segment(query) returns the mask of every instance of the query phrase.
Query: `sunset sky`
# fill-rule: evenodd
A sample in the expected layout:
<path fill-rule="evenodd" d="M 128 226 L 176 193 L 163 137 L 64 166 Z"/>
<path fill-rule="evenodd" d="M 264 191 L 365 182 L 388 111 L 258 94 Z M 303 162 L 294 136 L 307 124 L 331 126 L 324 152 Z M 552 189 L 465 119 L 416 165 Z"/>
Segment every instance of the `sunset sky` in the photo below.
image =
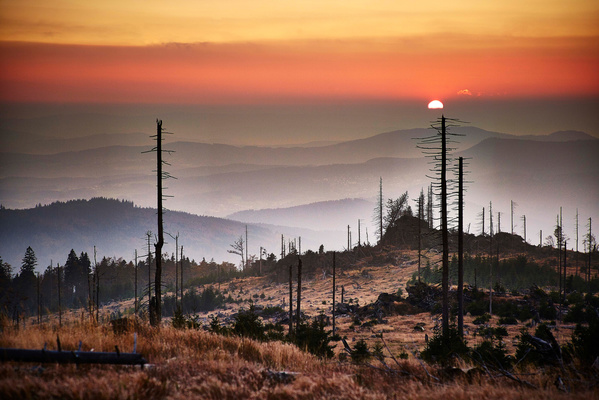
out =
<path fill-rule="evenodd" d="M 0 102 L 168 103 L 183 104 L 253 104 L 257 103 L 355 101 L 470 97 L 493 98 L 596 98 L 599 94 L 599 3 L 591 0 L 500 1 L 297 1 L 277 0 L 239 1 L 151 1 L 107 0 L 100 2 L 53 0 L 22 0 L 17 2 L 0 0 Z"/>

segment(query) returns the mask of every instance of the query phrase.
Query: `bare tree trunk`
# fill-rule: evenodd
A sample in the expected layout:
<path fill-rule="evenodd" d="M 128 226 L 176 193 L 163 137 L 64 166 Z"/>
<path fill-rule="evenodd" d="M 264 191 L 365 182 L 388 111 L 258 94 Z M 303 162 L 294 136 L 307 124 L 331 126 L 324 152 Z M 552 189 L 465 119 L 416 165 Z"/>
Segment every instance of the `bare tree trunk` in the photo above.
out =
<path fill-rule="evenodd" d="M 60 270 L 60 266 L 61 265 L 57 264 L 57 268 L 58 288 L 58 294 L 59 322 L 59 327 L 63 326 L 62 325 L 62 316 L 61 297 L 61 283 Z"/>
<path fill-rule="evenodd" d="M 447 158 L 446 133 L 446 124 L 445 117 L 442 115 L 442 142 L 441 179 L 441 223 L 443 250 L 442 257 L 442 334 L 445 343 L 448 343 L 449 339 L 449 260 L 448 254 L 449 250 L 448 241 L 448 223 L 447 200 L 447 184 L 446 180 Z"/>
<path fill-rule="evenodd" d="M 379 226 L 380 236 L 379 243 L 382 241 L 383 237 L 383 206 L 382 177 L 380 177 L 379 199 Z"/>
<path fill-rule="evenodd" d="M 459 157 L 459 169 L 458 208 L 458 286 L 457 290 L 458 310 L 458 332 L 460 337 L 464 338 L 463 303 L 463 214 L 464 204 L 463 195 L 464 191 L 463 184 L 463 158 Z"/>
<path fill-rule="evenodd" d="M 333 331 L 333 335 L 335 334 L 336 328 L 335 319 L 336 315 L 335 304 L 336 284 L 336 265 L 335 252 L 333 252 L 333 283 L 332 304 L 332 308 L 333 306 L 332 315 Z"/>
<path fill-rule="evenodd" d="M 39 326 L 41 323 L 41 302 L 40 281 L 40 275 L 38 271 L 37 276 L 36 282 L 37 292 L 37 320 Z M 89 284 L 89 273 L 88 275 L 88 286 Z M 88 297 L 89 299 L 89 294 Z"/>
<path fill-rule="evenodd" d="M 180 275 L 181 279 L 180 288 L 180 292 L 181 305 L 183 309 L 183 297 L 184 293 L 183 288 L 184 281 L 183 276 L 184 278 L 183 271 L 184 262 L 183 249 L 184 249 L 183 244 L 180 248 L 180 264 L 181 262 L 180 269 Z"/>
<path fill-rule="evenodd" d="M 293 273 L 293 266 L 291 263 L 289 266 L 289 333 L 290 337 L 293 331 L 293 287 L 292 283 Z"/>
<path fill-rule="evenodd" d="M 565 240 L 564 245 L 564 253 L 563 272 L 564 291 L 563 293 L 562 304 L 565 304 L 566 300 L 566 286 L 567 272 L 566 274 L 567 266 L 567 261 L 566 263 L 567 257 L 567 243 Z"/>
<path fill-rule="evenodd" d="M 99 296 L 100 288 L 99 277 L 99 273 L 97 261 L 97 255 L 96 246 L 94 246 L 94 262 L 95 268 L 96 300 L 96 323 L 99 323 Z"/>
<path fill-rule="evenodd" d="M 301 282 L 302 276 L 302 261 L 300 257 L 298 257 L 298 270 L 297 275 L 298 279 L 297 286 L 298 284 L 297 291 L 297 296 L 296 319 L 296 330 L 298 329 L 301 322 L 301 298 L 302 280 Z"/>
<path fill-rule="evenodd" d="M 162 183 L 163 177 L 162 164 L 162 121 L 157 119 L 157 203 L 157 214 L 158 236 L 158 240 L 155 244 L 155 257 L 156 261 L 155 280 L 155 305 L 153 326 L 160 326 L 161 318 L 161 296 L 162 260 L 162 249 L 164 242 L 163 219 L 163 206 Z"/>
<path fill-rule="evenodd" d="M 152 257 L 151 252 L 151 247 L 150 243 L 151 237 L 151 232 L 149 231 L 146 233 L 147 237 L 147 244 L 148 266 L 148 317 L 150 317 L 151 316 L 153 312 L 151 308 L 151 286 L 152 288 L 151 281 L 151 261 Z"/>
<path fill-rule="evenodd" d="M 175 262 L 175 309 L 177 308 L 178 304 L 178 297 L 179 293 L 178 289 L 179 283 L 179 277 L 178 273 L 179 269 L 179 256 L 178 237 L 178 233 L 175 239 L 176 241 Z"/>
<path fill-rule="evenodd" d="M 134 268 L 135 276 L 134 288 L 135 292 L 134 305 L 135 314 L 137 317 L 138 313 L 138 299 L 137 295 L 138 281 L 138 259 L 137 248 L 135 251 L 135 264 Z"/>
<path fill-rule="evenodd" d="M 418 201 L 418 283 L 422 282 L 421 281 L 421 263 L 422 241 L 422 224 L 424 217 L 424 195 L 422 187 Z"/>

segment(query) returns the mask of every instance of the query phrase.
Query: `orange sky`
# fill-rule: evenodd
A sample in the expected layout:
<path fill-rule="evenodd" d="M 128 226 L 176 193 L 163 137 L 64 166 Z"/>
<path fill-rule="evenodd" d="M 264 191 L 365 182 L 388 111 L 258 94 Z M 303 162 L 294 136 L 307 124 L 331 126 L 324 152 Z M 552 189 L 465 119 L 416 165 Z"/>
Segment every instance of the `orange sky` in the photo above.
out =
<path fill-rule="evenodd" d="M 353 100 L 451 97 L 460 95 L 499 97 L 598 96 L 599 90 L 599 4 L 595 1 L 523 1 L 507 0 L 502 2 L 458 1 L 260 1 L 119 1 L 87 2 L 59 0 L 13 2 L 0 0 L 0 101 L 202 103 L 269 102 L 304 100 Z"/>

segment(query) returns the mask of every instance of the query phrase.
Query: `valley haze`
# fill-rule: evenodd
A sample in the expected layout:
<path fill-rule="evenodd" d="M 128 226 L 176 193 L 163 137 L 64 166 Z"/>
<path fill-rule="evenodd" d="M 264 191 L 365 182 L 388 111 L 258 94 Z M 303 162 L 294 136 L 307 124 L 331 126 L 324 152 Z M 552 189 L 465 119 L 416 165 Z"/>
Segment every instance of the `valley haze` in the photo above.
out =
<path fill-rule="evenodd" d="M 180 113 L 162 121 L 168 134 L 164 147 L 175 152 L 166 157 L 168 171 L 178 179 L 166 181 L 166 194 L 174 196 L 164 203 L 168 210 L 198 215 L 185 218 L 174 212 L 166 213 L 165 220 L 171 232 L 187 232 L 179 238 L 190 258 L 238 262 L 236 256 L 227 253 L 230 245 L 245 232 L 245 224 L 250 224 L 249 253 L 257 255 L 261 246 L 278 256 L 280 252 L 280 234 L 289 239 L 302 237 L 303 250 L 316 250 L 321 243 L 328 249 L 340 250 L 347 247 L 347 225 L 351 228 L 353 245 L 358 241 L 358 218 L 361 224 L 360 240 L 376 244 L 372 220 L 381 176 L 385 201 L 408 190 L 412 208 L 421 189 L 425 191 L 430 183 L 429 161 L 417 147 L 419 139 L 436 134 L 427 127 L 383 130 L 358 137 L 369 122 L 380 129 L 382 111 L 366 107 L 360 115 L 368 116 L 359 127 L 342 134 L 346 122 L 341 118 L 318 129 L 331 130 L 331 134 L 299 134 L 281 137 L 270 146 L 246 144 L 223 131 L 222 141 L 235 140 L 238 144 L 225 144 L 194 139 L 202 136 L 207 127 L 192 124 L 184 128 L 180 120 L 197 121 L 198 116 Z M 130 212 L 155 208 L 154 154 L 142 154 L 152 147 L 153 120 L 146 114 L 121 115 L 114 114 L 34 114 L 0 118 L 0 204 L 9 209 L 26 209 L 55 202 L 98 197 L 121 199 L 135 203 Z M 453 155 L 468 158 L 469 183 L 466 195 L 466 229 L 473 233 L 480 233 L 482 207 L 486 209 L 487 231 L 489 202 L 493 202 L 494 224 L 497 231 L 497 213 L 501 212 L 501 231 L 510 231 L 510 200 L 516 201 L 514 233 L 524 236 L 521 217 L 526 214 L 528 243 L 539 244 L 539 230 L 544 238 L 553 234 L 556 215 L 562 205 L 564 212 L 564 229 L 573 247 L 575 239 L 575 212 L 579 212 L 580 249 L 588 217 L 599 218 L 598 201 L 599 139 L 590 134 L 574 130 L 551 131 L 543 135 L 511 134 L 481 129 L 469 123 L 451 129 L 460 136 Z M 65 229 L 54 234 L 63 237 L 60 251 L 50 249 L 48 241 L 32 234 L 37 227 L 20 228 L 20 242 L 1 240 L 0 256 L 16 268 L 27 246 L 32 246 L 39 258 L 38 269 L 44 269 L 51 259 L 61 263 L 70 250 L 91 252 L 109 230 L 105 225 L 94 237 L 95 216 L 89 215 L 87 241 Z M 147 223 L 136 223 L 132 231 L 115 224 L 114 241 L 104 241 L 106 248 L 98 247 L 102 255 L 131 259 L 134 249 L 143 249 L 145 232 L 152 229 L 155 222 L 149 213 Z M 231 113 L 229 108 L 230 129 L 249 129 L 248 138 L 267 138 L 283 126 L 260 121 L 260 116 L 244 113 Z M 299 121 L 300 129 L 317 125 L 329 106 L 324 106 L 314 117 L 311 106 L 313 120 L 301 122 L 300 112 L 291 113 L 289 125 Z M 9 226 L 4 219 L 1 228 L 3 237 L 8 237 L 18 222 L 13 219 Z M 425 124 L 441 115 L 429 111 L 421 117 Z M 222 127 L 226 119 L 221 115 L 213 128 Z M 164 251 L 175 252 L 173 242 Z"/>

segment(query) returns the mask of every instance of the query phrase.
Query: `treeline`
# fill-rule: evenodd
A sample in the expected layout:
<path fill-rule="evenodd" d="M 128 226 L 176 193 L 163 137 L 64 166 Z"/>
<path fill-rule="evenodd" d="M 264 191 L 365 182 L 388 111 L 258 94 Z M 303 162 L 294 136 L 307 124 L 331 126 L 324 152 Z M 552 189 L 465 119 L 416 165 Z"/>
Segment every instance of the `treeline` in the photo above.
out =
<path fill-rule="evenodd" d="M 519 255 L 513 258 L 498 260 L 494 257 L 464 254 L 464 282 L 475 287 L 484 288 L 492 287 L 499 292 L 527 289 L 534 285 L 541 287 L 557 287 L 560 281 L 560 277 L 554 266 L 549 263 L 541 264 L 530 260 L 524 255 Z M 593 293 L 599 292 L 599 279 L 595 278 L 588 282 L 578 275 L 569 274 L 566 279 L 566 291 L 588 292 Z M 441 271 L 440 266 L 427 264 L 421 269 L 420 276 L 421 281 L 430 284 L 441 284 Z M 457 256 L 453 256 L 449 266 L 450 281 L 457 284 L 458 272 L 458 261 Z M 418 279 L 418 273 L 414 273 L 411 281 L 415 283 Z"/>
<path fill-rule="evenodd" d="M 92 261 L 94 257 L 85 252 L 78 253 L 73 250 L 68 254 L 65 262 L 47 266 L 44 272 L 36 273 L 38 262 L 33 249 L 28 247 L 23 258 L 19 271 L 15 274 L 12 266 L 0 259 L 0 313 L 15 320 L 28 316 L 43 315 L 73 308 L 83 308 L 91 312 L 98 307 L 117 301 L 137 297 L 140 311 L 149 302 L 148 289 L 153 293 L 155 262 L 153 258 L 148 265 L 148 258 L 138 258 L 137 263 L 119 258 L 104 257 L 96 262 Z M 203 260 L 198 263 L 185 257 L 181 260 L 176 260 L 174 256 L 163 255 L 162 261 L 163 271 L 163 290 L 167 293 L 183 292 L 183 303 L 189 311 L 202 310 L 207 303 L 209 308 L 216 302 L 199 297 L 193 288 L 199 285 L 226 281 L 236 277 L 246 276 L 256 271 L 258 267 L 248 267 L 246 271 L 239 271 L 234 264 L 226 262 L 219 263 Z M 165 297 L 165 302 L 174 302 L 174 298 Z M 270 262 L 263 260 L 265 268 Z M 206 292 L 205 296 L 215 297 Z"/>

